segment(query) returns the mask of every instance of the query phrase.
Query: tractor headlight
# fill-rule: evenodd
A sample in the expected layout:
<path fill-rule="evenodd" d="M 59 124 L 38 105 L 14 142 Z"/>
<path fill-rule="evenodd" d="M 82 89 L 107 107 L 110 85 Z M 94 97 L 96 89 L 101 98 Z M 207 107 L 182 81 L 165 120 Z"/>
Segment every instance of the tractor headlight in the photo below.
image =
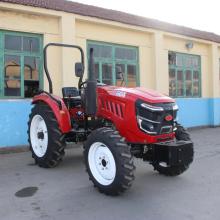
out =
<path fill-rule="evenodd" d="M 153 112 L 161 112 L 165 110 L 161 107 L 151 105 L 144 103 L 142 103 L 141 106 L 142 107 Z"/>
<path fill-rule="evenodd" d="M 173 110 L 176 111 L 180 110 L 179 109 L 177 104 L 175 103 L 174 107 L 173 105 Z"/>
<path fill-rule="evenodd" d="M 178 105 L 175 103 L 173 106 L 173 112 L 174 118 L 174 122 L 178 121 L 177 113 L 179 109 Z"/>
<path fill-rule="evenodd" d="M 139 128 L 143 131 L 149 134 L 157 134 L 157 130 L 158 124 L 160 124 L 158 116 L 162 114 L 164 111 L 163 107 L 154 105 L 147 103 L 144 102 L 140 100 L 139 99 L 136 103 L 137 123 L 138 121 Z"/>
<path fill-rule="evenodd" d="M 157 133 L 153 130 L 155 130 L 154 123 L 153 123 L 147 119 L 143 118 L 139 116 L 137 116 L 137 118 L 138 124 L 140 129 L 147 133 L 151 134 L 155 134 Z"/>

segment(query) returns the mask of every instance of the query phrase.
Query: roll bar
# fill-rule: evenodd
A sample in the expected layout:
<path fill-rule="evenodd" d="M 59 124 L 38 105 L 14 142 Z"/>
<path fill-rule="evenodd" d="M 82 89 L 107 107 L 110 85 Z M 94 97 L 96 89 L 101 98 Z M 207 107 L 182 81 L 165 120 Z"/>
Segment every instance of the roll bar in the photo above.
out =
<path fill-rule="evenodd" d="M 83 73 L 85 68 L 84 54 L 83 50 L 80 46 L 74 45 L 65 44 L 57 43 L 48 43 L 44 48 L 43 52 L 44 54 L 44 68 L 48 82 L 49 86 L 49 93 L 53 93 L 53 86 L 51 78 L 48 70 L 47 59 L 47 53 L 48 47 L 55 46 L 55 47 L 59 47 L 74 48 L 79 50 L 81 54 L 81 62 L 83 66 Z M 80 81 L 82 81 L 83 76 L 83 74 L 81 78 L 80 76 Z"/>

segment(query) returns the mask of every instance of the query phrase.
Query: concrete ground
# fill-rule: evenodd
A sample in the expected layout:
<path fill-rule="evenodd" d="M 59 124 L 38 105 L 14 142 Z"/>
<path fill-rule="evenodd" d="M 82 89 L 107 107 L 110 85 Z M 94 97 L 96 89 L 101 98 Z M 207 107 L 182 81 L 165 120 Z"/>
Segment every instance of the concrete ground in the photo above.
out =
<path fill-rule="evenodd" d="M 29 152 L 24 153 L 6 154 L 0 155 L 0 219 L 5 220 L 36 220 L 40 219 L 65 220 L 69 219 L 84 220 L 93 220 L 97 219 L 108 220 L 142 220 L 151 219 L 160 220 L 220 220 L 220 128 L 209 128 L 207 129 L 200 129 L 191 131 L 193 141 L 195 142 L 195 160 L 188 171 L 179 177 L 165 177 L 154 172 L 151 166 L 139 160 L 135 161 L 137 169 L 136 172 L 136 179 L 131 189 L 119 197 L 109 197 L 99 193 L 92 185 L 87 176 L 82 159 L 82 148 L 68 149 L 65 159 L 60 166 L 54 169 L 42 169 L 34 165 Z M 20 192 L 18 191 L 27 187 L 33 187 Z M 27 197 L 17 197 L 26 195 L 25 194 L 33 196 Z"/>

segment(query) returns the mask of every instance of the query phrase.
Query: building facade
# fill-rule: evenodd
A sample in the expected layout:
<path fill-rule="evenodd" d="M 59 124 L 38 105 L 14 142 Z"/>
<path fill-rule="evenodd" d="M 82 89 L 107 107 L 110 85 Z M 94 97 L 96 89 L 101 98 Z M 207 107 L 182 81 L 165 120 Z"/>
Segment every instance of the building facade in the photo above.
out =
<path fill-rule="evenodd" d="M 59 0 L 36 1 L 32 0 L 5 0 L 0 2 L 0 108 L 1 112 L 0 119 L 0 147 L 27 145 L 27 122 L 31 107 L 31 99 L 38 89 L 48 90 L 48 84 L 43 69 L 43 48 L 47 43 L 54 42 L 80 45 L 83 49 L 87 59 L 89 47 L 95 48 L 95 71 L 97 79 L 104 83 L 114 85 L 118 84 L 115 74 L 116 67 L 120 66 L 124 73 L 126 87 L 140 86 L 159 91 L 175 98 L 179 106 L 179 120 L 185 127 L 208 126 L 220 126 L 220 120 L 220 37 L 211 33 L 204 32 L 152 20 L 120 12 Z M 79 61 L 79 54 L 68 49 L 50 48 L 48 56 L 48 64 L 56 95 L 61 95 L 61 88 L 65 86 L 77 86 L 78 80 L 74 74 L 74 62 Z"/>

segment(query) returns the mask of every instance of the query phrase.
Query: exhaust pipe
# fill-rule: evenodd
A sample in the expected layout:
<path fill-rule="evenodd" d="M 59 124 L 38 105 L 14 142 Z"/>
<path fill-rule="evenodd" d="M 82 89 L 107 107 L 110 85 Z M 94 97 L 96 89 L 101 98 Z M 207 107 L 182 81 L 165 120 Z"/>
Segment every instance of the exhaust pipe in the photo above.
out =
<path fill-rule="evenodd" d="M 95 77 L 94 68 L 94 52 L 92 47 L 90 50 L 90 54 L 89 67 L 88 78 L 87 85 L 85 89 L 85 108 L 86 114 L 90 116 L 94 116 L 96 115 L 97 107 L 97 96 L 96 91 L 97 85 L 97 81 Z"/>

